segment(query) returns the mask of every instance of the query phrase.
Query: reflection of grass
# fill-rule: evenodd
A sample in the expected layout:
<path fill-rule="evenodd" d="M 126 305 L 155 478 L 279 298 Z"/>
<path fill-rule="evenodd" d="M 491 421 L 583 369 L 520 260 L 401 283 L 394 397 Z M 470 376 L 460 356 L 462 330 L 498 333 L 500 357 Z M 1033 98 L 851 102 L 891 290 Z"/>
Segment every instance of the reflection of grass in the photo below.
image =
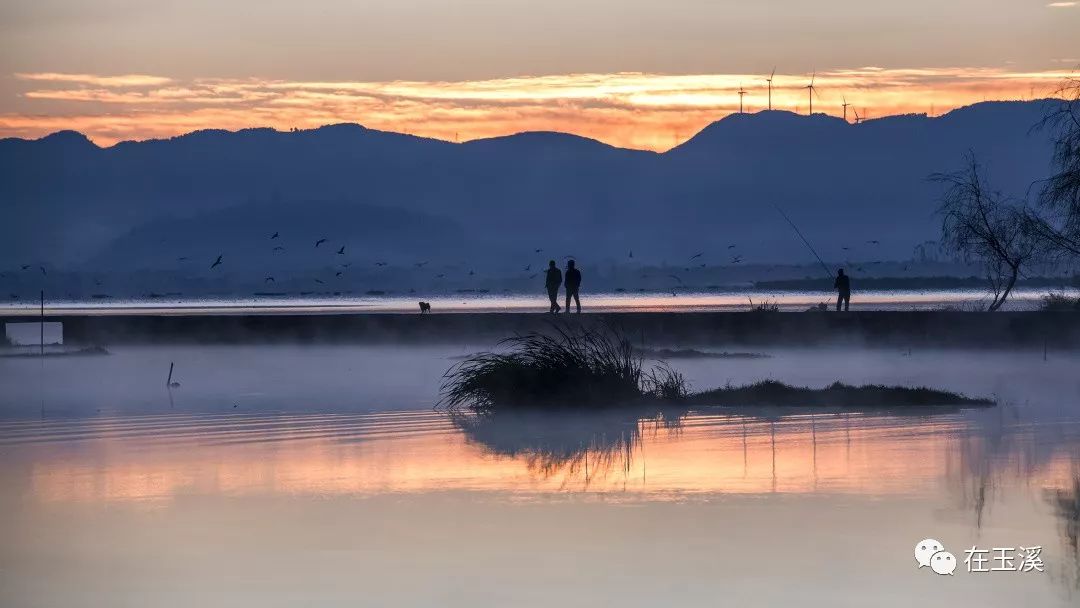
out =
<path fill-rule="evenodd" d="M 837 382 L 822 389 L 791 386 L 777 381 L 768 380 L 745 386 L 729 386 L 691 394 L 686 400 L 693 404 L 726 406 L 749 405 L 792 406 L 824 406 L 847 407 L 871 406 L 888 407 L 948 405 L 991 405 L 991 400 L 966 397 L 960 394 L 922 387 L 913 388 L 894 386 L 873 385 L 853 386 Z"/>
<path fill-rule="evenodd" d="M 1071 488 L 1050 491 L 1047 500 L 1053 506 L 1055 513 L 1061 521 L 1062 531 L 1062 537 L 1067 550 L 1067 557 L 1071 561 L 1073 568 L 1072 576 L 1074 585 L 1080 588 L 1080 476 L 1075 476 Z"/>
<path fill-rule="evenodd" d="M 568 409 L 572 408 L 637 404 L 759 406 L 907 407 L 912 406 L 989 405 L 991 401 L 933 389 L 875 385 L 853 386 L 836 383 L 822 389 L 795 387 L 772 380 L 741 387 L 730 386 L 691 394 L 682 375 L 663 364 L 647 369 L 643 367 L 642 358 L 626 336 L 609 327 L 594 328 L 553 325 L 553 333 L 535 332 L 510 338 L 499 343 L 506 350 L 472 355 L 450 369 L 444 376 L 441 404 L 449 410 L 467 408 L 477 412 L 533 407 Z"/>
<path fill-rule="evenodd" d="M 567 411 L 555 416 L 546 411 L 526 408 L 491 411 L 476 415 L 452 410 L 449 415 L 455 426 L 463 432 L 467 440 L 482 446 L 493 455 L 524 459 L 528 468 L 546 478 L 561 472 L 571 476 L 584 471 L 588 459 L 592 471 L 607 471 L 617 463 L 629 468 L 633 453 L 641 439 L 643 422 L 652 421 L 671 429 L 677 429 L 686 410 L 682 408 L 675 412 L 653 407 L 628 407 L 596 411 Z"/>

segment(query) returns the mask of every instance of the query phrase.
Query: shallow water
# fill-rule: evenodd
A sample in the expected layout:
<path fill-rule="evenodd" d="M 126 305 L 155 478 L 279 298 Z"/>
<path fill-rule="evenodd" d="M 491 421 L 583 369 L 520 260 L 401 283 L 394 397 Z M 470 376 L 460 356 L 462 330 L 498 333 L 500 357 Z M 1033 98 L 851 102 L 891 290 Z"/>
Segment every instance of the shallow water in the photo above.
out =
<path fill-rule="evenodd" d="M 921 384 L 999 398 L 999 406 L 987 409 L 835 414 L 704 408 L 654 419 L 641 412 L 484 417 L 452 416 L 432 410 L 443 370 L 476 346 L 444 347 L 120 347 L 110 356 L 47 360 L 0 360 L 0 532 L 0 604 L 13 606 L 368 605 L 728 605 L 1075 605 L 1080 590 L 1076 522 L 1080 487 L 1080 356 L 1007 352 L 774 349 L 769 359 L 671 361 L 699 388 L 771 377 L 816 387 L 834 381 Z M 963 551 L 972 548 L 1042 546 L 1046 572 L 966 572 Z M 939 539 L 961 562 L 952 577 L 917 568 L 912 548 L 926 537 Z M 171 360 L 181 387 L 169 391 L 163 384 Z"/>
<path fill-rule="evenodd" d="M 99 315 L 122 314 L 288 314 L 305 313 L 416 312 L 418 299 L 431 303 L 433 312 L 537 312 L 549 309 L 545 294 L 495 293 L 464 293 L 460 294 L 417 294 L 374 296 L 344 294 L 340 295 L 240 298 L 203 298 L 167 297 L 144 299 L 86 300 L 48 299 L 45 303 L 46 314 L 82 314 Z M 671 292 L 584 293 L 583 298 L 584 309 L 593 312 L 697 312 L 745 310 L 760 304 L 774 305 L 785 311 L 802 311 L 822 303 L 835 306 L 836 293 L 831 291 L 804 291 L 751 292 L 746 290 L 701 292 L 680 290 Z M 932 310 L 946 308 L 983 309 L 991 300 L 985 290 L 952 289 L 948 290 L 857 291 L 852 297 L 852 310 Z M 1029 310 L 1039 308 L 1043 297 L 1050 291 L 1080 298 L 1080 290 L 1063 287 L 1055 290 L 1022 288 L 1015 290 L 1004 308 L 1010 310 Z M 40 314 L 40 301 L 0 302 L 0 314 L 11 316 L 32 316 Z"/>

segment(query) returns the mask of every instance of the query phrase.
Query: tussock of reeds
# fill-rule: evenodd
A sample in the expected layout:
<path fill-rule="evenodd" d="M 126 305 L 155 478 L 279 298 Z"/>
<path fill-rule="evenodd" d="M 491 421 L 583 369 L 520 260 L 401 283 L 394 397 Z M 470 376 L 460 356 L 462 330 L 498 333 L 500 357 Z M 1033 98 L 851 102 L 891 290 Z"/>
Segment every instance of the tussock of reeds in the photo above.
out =
<path fill-rule="evenodd" d="M 679 373 L 662 364 L 647 368 L 627 337 L 609 327 L 569 327 L 553 324 L 549 333 L 534 332 L 505 339 L 499 343 L 500 352 L 477 353 L 451 368 L 444 376 L 441 405 L 449 409 L 467 407 L 475 411 L 486 411 L 501 406 L 558 406 L 570 408 L 580 406 L 623 404 L 652 400 L 671 401 L 686 397 L 686 381 Z"/>
<path fill-rule="evenodd" d="M 1080 298 L 1071 298 L 1062 293 L 1050 293 L 1043 297 L 1040 309 L 1044 311 L 1075 311 L 1080 312 Z"/>
<path fill-rule="evenodd" d="M 743 386 L 728 386 L 692 394 L 683 376 L 662 362 L 651 368 L 643 368 L 643 358 L 624 334 L 610 327 L 570 327 L 554 324 L 549 332 L 534 332 L 509 338 L 499 343 L 499 351 L 474 354 L 453 367 L 444 375 L 440 405 L 450 410 L 468 409 L 480 413 L 519 408 L 577 408 L 649 404 L 735 406 L 792 406 L 856 408 L 930 406 L 991 405 L 992 401 L 929 388 L 874 385 L 852 386 L 838 382 L 821 389 L 792 386 L 771 380 Z"/>

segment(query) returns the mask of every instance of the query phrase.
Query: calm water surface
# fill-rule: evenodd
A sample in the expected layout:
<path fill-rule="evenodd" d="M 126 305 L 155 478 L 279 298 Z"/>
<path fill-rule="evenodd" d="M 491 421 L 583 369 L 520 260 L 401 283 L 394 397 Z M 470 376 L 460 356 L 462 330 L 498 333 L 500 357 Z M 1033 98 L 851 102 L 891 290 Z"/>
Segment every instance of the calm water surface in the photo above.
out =
<path fill-rule="evenodd" d="M 1080 508 L 1080 358 L 1060 354 L 951 351 L 771 350 L 769 359 L 672 361 L 699 388 L 771 377 L 814 386 L 839 380 L 924 384 L 998 398 L 1001 405 L 990 409 L 900 413 L 697 409 L 692 412 L 455 416 L 432 410 L 442 371 L 474 346 L 446 347 L 128 347 L 107 356 L 46 360 L 0 359 L 0 604 L 7 606 L 375 605 L 386 606 L 809 605 L 832 606 L 1073 606 L 1080 597 L 1077 542 Z M 1045 573 L 967 573 L 962 551 L 975 545 L 982 548 L 1042 545 Z M 953 577 L 916 569 L 913 546 L 926 537 L 938 539 L 962 561 Z M 171 360 L 182 387 L 168 391 L 163 380 Z"/>

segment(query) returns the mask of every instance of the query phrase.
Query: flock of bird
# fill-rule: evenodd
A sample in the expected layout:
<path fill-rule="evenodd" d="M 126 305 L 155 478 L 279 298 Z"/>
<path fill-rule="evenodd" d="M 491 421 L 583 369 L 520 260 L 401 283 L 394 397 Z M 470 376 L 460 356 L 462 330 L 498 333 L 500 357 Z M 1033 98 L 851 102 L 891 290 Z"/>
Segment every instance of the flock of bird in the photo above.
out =
<path fill-rule="evenodd" d="M 698 251 L 687 257 L 684 269 L 685 273 L 708 267 L 706 251 Z M 729 264 L 733 266 L 741 264 L 745 261 L 745 256 L 739 252 L 737 244 L 727 244 L 726 249 Z M 225 253 L 217 254 L 209 266 L 209 270 L 213 271 L 225 266 Z M 524 266 L 523 270 L 530 280 L 537 278 L 544 269 L 533 271 L 533 263 Z M 351 265 L 351 261 L 338 264 L 333 276 L 340 279 Z M 679 287 L 683 287 L 687 284 L 679 274 L 667 274 L 665 278 L 671 279 Z M 313 242 L 313 249 L 322 249 L 330 241 L 325 237 L 320 237 Z M 346 256 L 347 245 L 340 245 L 336 250 L 326 249 L 337 256 Z M 271 253 L 278 254 L 287 250 L 284 245 L 275 244 L 271 249 Z M 277 284 L 277 277 L 268 274 L 263 279 L 264 284 Z M 415 269 L 424 269 L 430 262 L 426 260 L 412 263 Z M 275 230 L 268 240 L 280 243 L 281 233 Z M 388 261 L 376 260 L 373 265 L 380 268 L 388 266 Z M 447 272 L 441 272 L 432 275 L 434 279 L 446 279 Z M 867 240 L 865 244 L 875 246 L 880 245 L 879 240 Z M 315 284 L 326 285 L 325 281 L 320 278 L 312 278 Z M 186 262 L 191 259 L 186 256 L 176 258 L 178 262 Z M 576 259 L 576 255 L 563 255 L 562 260 Z M 532 253 L 540 254 L 544 253 L 544 248 L 535 248 Z M 31 268 L 32 264 L 22 264 L 21 269 L 25 271 Z M 628 259 L 634 259 L 634 253 L 631 248 L 627 254 Z M 38 266 L 43 276 L 48 274 L 44 266 Z M 848 252 L 854 248 L 844 245 L 841 250 Z M 766 273 L 772 270 L 777 266 L 765 266 Z M 469 269 L 468 276 L 475 276 L 477 271 Z M 645 279 L 654 278 L 647 274 L 642 274 L 640 278 Z M 853 267 L 857 271 L 864 271 L 863 267 Z M 880 260 L 868 264 L 881 264 Z"/>

